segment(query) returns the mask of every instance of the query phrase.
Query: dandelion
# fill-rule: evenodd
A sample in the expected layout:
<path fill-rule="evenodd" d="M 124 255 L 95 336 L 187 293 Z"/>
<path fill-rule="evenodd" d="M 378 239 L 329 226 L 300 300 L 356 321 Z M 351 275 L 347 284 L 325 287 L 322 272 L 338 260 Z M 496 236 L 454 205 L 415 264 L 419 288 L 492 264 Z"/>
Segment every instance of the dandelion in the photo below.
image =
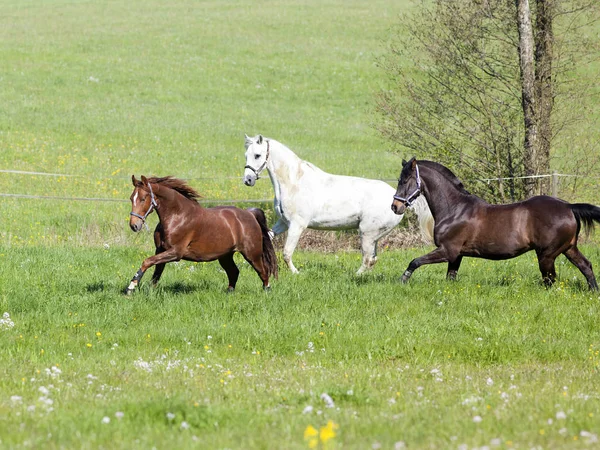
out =
<path fill-rule="evenodd" d="M 334 421 L 329 420 L 326 426 L 320 428 L 319 437 L 320 441 L 325 445 L 328 441 L 336 436 L 335 430 L 338 428 L 338 425 L 333 422 Z"/>
<path fill-rule="evenodd" d="M 308 444 L 311 449 L 316 447 L 317 446 L 319 441 L 317 437 L 319 433 L 312 425 L 308 425 L 304 432 L 304 440 L 308 441 Z"/>

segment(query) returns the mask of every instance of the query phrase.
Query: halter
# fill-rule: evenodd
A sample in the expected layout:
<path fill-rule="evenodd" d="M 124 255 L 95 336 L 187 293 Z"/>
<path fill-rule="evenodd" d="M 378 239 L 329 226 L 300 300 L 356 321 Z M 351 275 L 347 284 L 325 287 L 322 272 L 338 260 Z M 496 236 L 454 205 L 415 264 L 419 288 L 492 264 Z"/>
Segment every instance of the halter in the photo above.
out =
<path fill-rule="evenodd" d="M 395 195 L 392 197 L 396 200 L 403 202 L 408 207 L 412 206 L 417 197 L 421 194 L 421 178 L 420 178 L 418 165 L 415 165 L 416 171 L 416 189 L 406 198 Z"/>
<path fill-rule="evenodd" d="M 147 230 L 149 229 L 147 223 L 146 224 L 146 219 L 151 212 L 152 212 L 153 208 L 157 208 L 158 206 L 150 183 L 148 181 L 148 185 L 151 197 L 151 204 L 148 210 L 145 214 L 146 215 L 142 216 L 132 211 L 131 210 L 130 215 L 141 219 Z"/>
<path fill-rule="evenodd" d="M 254 169 L 252 166 L 248 165 L 245 166 L 244 169 L 249 169 L 253 171 L 256 175 L 256 179 L 258 180 L 260 178 L 259 175 L 264 169 L 267 165 L 270 151 L 269 142 L 271 141 L 267 140 L 266 139 L 267 146 L 267 150 L 266 154 L 265 161 L 259 168 L 260 169 Z"/>

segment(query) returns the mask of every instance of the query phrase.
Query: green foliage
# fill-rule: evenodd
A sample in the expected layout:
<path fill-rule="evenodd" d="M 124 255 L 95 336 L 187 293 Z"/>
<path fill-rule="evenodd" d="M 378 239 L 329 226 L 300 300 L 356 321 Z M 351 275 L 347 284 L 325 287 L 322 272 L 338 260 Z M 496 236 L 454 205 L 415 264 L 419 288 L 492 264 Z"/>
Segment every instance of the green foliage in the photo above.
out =
<path fill-rule="evenodd" d="M 379 94 L 376 109 L 378 116 L 376 126 L 397 151 L 440 162 L 451 167 L 473 192 L 491 201 L 504 202 L 519 200 L 526 196 L 529 175 L 548 175 L 548 160 L 543 166 L 543 172 L 528 173 L 524 133 L 515 2 L 482 2 L 470 0 L 440 1 L 419 2 L 419 8 L 401 18 L 387 54 L 378 61 L 388 79 L 387 86 Z M 596 104 L 581 93 L 596 93 L 596 83 L 587 76 L 587 71 L 595 67 L 593 55 L 598 55 L 597 41 L 587 46 L 585 33 L 594 33 L 599 10 L 593 3 L 576 0 L 552 2 L 555 8 L 552 77 L 555 107 L 548 136 L 538 136 L 552 142 L 551 165 L 553 169 L 585 177 L 594 175 L 597 161 L 589 147 L 588 136 L 582 130 L 597 135 L 597 117 Z M 532 23 L 536 23 L 535 6 L 532 2 Z M 550 193 L 550 183 L 545 181 L 544 193 Z M 571 180 L 564 181 L 576 190 Z"/>

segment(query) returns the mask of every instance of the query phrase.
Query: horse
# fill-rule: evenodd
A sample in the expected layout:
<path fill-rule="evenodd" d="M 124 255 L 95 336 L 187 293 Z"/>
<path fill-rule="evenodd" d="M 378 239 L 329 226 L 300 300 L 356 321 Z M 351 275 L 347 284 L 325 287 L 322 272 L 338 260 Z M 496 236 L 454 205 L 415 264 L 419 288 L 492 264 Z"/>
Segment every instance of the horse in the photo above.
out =
<path fill-rule="evenodd" d="M 154 232 L 156 251 L 155 255 L 145 259 L 126 290 L 126 294 L 132 294 L 147 269 L 155 265 L 152 283 L 157 284 L 167 263 L 182 260 L 204 262 L 218 260 L 228 277 L 228 292 L 234 291 L 239 274 L 239 270 L 234 261 L 234 252 L 240 252 L 261 278 L 265 290 L 270 289 L 269 278 L 278 274 L 277 258 L 271 241 L 264 212 L 257 208 L 245 210 L 236 207 L 222 206 L 211 208 L 204 208 L 197 202 L 201 195 L 183 181 L 172 176 L 147 178 L 143 176 L 138 181 L 133 174 L 132 181 L 134 188 L 130 198 L 132 206 L 129 224 L 133 232 L 139 232 L 146 223 L 147 216 L 155 210 L 160 220 Z"/>
<path fill-rule="evenodd" d="M 292 261 L 292 256 L 301 235 L 306 228 L 325 230 L 359 229 L 361 237 L 362 263 L 356 275 L 359 275 L 373 267 L 377 260 L 377 241 L 386 235 L 401 221 L 402 217 L 391 213 L 385 198 L 394 194 L 394 189 L 383 181 L 329 174 L 309 162 L 302 160 L 286 146 L 273 139 L 265 138 L 261 135 L 251 138 L 245 135 L 246 163 L 244 174 L 244 183 L 248 186 L 254 186 L 263 170 L 267 170 L 274 188 L 274 208 L 279 219 L 272 229 L 273 236 L 288 231 L 283 253 L 283 257 L 292 273 L 299 273 Z M 420 201 L 415 204 L 415 210 L 419 218 L 421 233 L 431 238 L 433 229 L 432 216 L 425 201 Z"/>
<path fill-rule="evenodd" d="M 416 269 L 425 264 L 448 263 L 447 279 L 455 280 L 463 257 L 476 257 L 494 260 L 510 259 L 535 249 L 543 281 L 546 286 L 551 286 L 556 279 L 555 260 L 561 253 L 583 273 L 591 290 L 597 290 L 598 286 L 590 263 L 577 247 L 578 238 L 582 223 L 588 233 L 600 219 L 600 208 L 590 204 L 580 203 L 572 204 L 551 196 L 535 196 L 517 203 L 501 205 L 493 205 L 468 192 L 458 178 L 447 168 L 439 163 L 412 158 L 409 162 L 404 162 L 391 208 L 394 213 L 401 214 L 422 194 L 428 202 L 435 221 L 434 241 L 437 248 L 425 255 L 412 260 L 401 278 L 405 284 Z"/>

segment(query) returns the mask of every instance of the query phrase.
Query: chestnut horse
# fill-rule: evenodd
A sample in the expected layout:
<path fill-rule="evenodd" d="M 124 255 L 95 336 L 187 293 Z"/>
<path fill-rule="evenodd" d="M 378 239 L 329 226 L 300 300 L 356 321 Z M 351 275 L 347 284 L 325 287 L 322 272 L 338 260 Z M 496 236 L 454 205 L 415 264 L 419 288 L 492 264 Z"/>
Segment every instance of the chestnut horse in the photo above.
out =
<path fill-rule="evenodd" d="M 434 234 L 435 250 L 411 261 L 401 280 L 406 283 L 414 271 L 424 264 L 448 262 L 447 279 L 455 280 L 463 257 L 467 256 L 498 260 L 513 258 L 531 250 L 535 250 L 544 283 L 549 287 L 556 280 L 555 260 L 561 253 L 583 273 L 591 290 L 597 290 L 598 286 L 590 263 L 576 246 L 582 223 L 587 230 L 594 228 L 594 222 L 600 222 L 600 208 L 590 204 L 571 204 L 556 198 L 547 196 L 536 196 L 521 202 L 503 205 L 490 205 L 482 199 L 468 192 L 458 178 L 448 169 L 442 165 L 431 161 L 418 161 L 414 158 L 404 163 L 391 208 L 397 214 L 402 214 L 421 193 L 425 196 L 435 221 Z"/>
<path fill-rule="evenodd" d="M 271 275 L 277 277 L 277 261 L 263 210 L 256 208 L 245 210 L 234 207 L 224 207 L 204 208 L 196 200 L 201 196 L 183 181 L 174 177 L 148 178 L 142 176 L 140 181 L 132 176 L 134 190 L 131 195 L 132 209 L 130 216 L 130 227 L 135 232 L 140 232 L 148 216 L 155 209 L 160 220 L 153 234 L 157 253 L 153 256 L 145 259 L 126 290 L 127 295 L 132 293 L 148 268 L 156 265 L 152 280 L 154 285 L 159 281 L 166 263 L 181 260 L 201 262 L 218 260 L 228 277 L 228 291 L 233 291 L 240 273 L 233 258 L 235 252 L 240 252 L 256 271 L 263 282 L 263 289 L 269 289 L 269 279 Z"/>

